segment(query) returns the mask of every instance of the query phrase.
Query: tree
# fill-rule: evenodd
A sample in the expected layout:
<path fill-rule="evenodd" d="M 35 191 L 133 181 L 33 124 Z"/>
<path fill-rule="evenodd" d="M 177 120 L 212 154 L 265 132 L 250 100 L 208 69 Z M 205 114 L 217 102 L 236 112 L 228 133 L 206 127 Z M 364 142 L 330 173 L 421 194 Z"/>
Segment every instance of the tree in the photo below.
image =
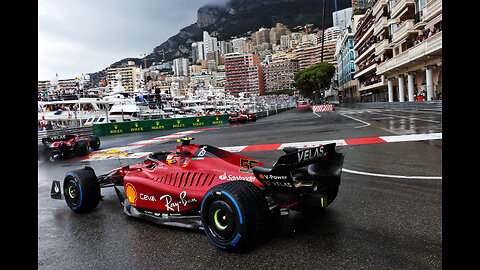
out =
<path fill-rule="evenodd" d="M 335 68 L 332 64 L 328 63 L 318 63 L 306 69 L 300 71 L 296 73 L 294 77 L 294 82 L 291 84 L 305 97 L 314 98 L 314 92 L 323 90 L 329 87 L 332 78 L 335 72 Z"/>

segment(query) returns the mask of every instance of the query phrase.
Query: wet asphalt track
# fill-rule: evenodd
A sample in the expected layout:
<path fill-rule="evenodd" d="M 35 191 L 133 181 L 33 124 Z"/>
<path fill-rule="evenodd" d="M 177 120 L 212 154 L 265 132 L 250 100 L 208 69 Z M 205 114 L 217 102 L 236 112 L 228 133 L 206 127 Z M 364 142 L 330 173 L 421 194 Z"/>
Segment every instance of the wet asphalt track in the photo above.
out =
<path fill-rule="evenodd" d="M 292 216 L 296 232 L 290 235 L 274 231 L 251 250 L 242 254 L 225 252 L 214 246 L 205 236 L 204 232 L 162 226 L 125 216 L 113 189 L 102 189 L 104 199 L 92 213 L 77 214 L 69 209 L 64 201 L 49 199 L 51 179 L 61 180 L 67 172 L 83 165 L 92 166 L 98 175 L 118 166 L 142 162 L 138 159 L 88 161 L 72 160 L 38 163 L 38 269 L 362 269 L 442 269 L 442 179 L 410 179 L 370 176 L 343 172 L 338 197 L 321 215 L 314 217 Z M 221 146 L 230 146 L 296 142 L 442 132 L 442 113 L 374 110 L 340 109 L 334 112 L 314 114 L 309 109 L 301 108 L 260 119 L 254 123 L 222 126 L 193 135 L 194 143 Z M 338 151 L 346 153 L 344 168 L 357 171 L 381 174 L 407 176 L 442 176 L 442 140 L 368 144 L 338 147 Z M 178 130 L 106 137 L 102 137 L 101 149 L 121 146 L 138 141 L 170 134 Z M 283 152 L 279 151 L 242 152 L 241 154 L 263 161 L 266 166 L 271 166 Z M 173 140 L 166 143 L 146 146 L 133 150 L 139 152 L 173 150 L 177 143 Z"/>

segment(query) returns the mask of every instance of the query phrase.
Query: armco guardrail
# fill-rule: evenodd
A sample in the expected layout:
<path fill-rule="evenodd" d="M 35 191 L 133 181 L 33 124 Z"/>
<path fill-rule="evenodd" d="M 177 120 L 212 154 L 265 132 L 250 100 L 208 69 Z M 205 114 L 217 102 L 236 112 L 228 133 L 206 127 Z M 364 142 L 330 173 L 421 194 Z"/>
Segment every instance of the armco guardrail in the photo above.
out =
<path fill-rule="evenodd" d="M 407 110 L 430 111 L 435 111 L 442 112 L 442 100 L 435 100 L 433 101 L 424 101 L 402 102 L 380 102 L 350 103 L 346 104 L 346 103 L 339 105 L 345 107 L 364 108 L 376 109 L 399 110 Z"/>
<path fill-rule="evenodd" d="M 151 120 L 131 121 L 112 123 L 98 124 L 94 124 L 93 127 L 94 134 L 98 136 L 103 136 L 127 133 L 144 132 L 168 129 L 192 127 L 200 128 L 204 126 L 208 126 L 228 123 L 228 119 L 229 115 L 217 115 L 193 117 L 177 118 L 161 119 Z"/>
<path fill-rule="evenodd" d="M 69 133 L 74 134 L 81 136 L 85 136 L 94 135 L 94 132 L 92 126 L 85 126 L 83 127 L 75 127 L 58 129 L 46 130 L 42 131 L 38 131 L 38 143 L 41 144 L 41 140 L 42 138 L 55 136 L 62 135 Z"/>

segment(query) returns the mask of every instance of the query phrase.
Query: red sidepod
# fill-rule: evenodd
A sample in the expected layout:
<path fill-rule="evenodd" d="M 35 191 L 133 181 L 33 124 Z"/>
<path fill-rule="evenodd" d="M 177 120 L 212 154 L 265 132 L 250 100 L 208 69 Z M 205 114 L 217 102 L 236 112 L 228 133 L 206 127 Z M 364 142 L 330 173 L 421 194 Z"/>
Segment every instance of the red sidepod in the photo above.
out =
<path fill-rule="evenodd" d="M 199 207 L 205 194 L 210 188 L 223 182 L 241 180 L 249 181 L 260 187 L 263 186 L 255 177 L 252 171 L 253 166 L 263 166 L 262 162 L 206 145 L 185 145 L 176 147 L 178 152 L 172 152 L 160 160 L 153 161 L 149 160 L 141 164 L 129 166 L 125 171 L 123 167 L 125 192 L 130 203 L 137 208 L 154 211 L 175 213 L 187 211 Z"/>

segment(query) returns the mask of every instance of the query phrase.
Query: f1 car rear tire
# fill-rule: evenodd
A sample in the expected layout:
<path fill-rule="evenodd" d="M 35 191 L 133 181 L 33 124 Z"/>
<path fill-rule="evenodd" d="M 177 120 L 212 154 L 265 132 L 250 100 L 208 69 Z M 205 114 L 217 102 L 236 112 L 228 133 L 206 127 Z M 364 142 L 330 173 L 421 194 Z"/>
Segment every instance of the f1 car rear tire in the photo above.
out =
<path fill-rule="evenodd" d="M 207 192 L 202 202 L 201 211 L 202 222 L 204 230 L 207 236 L 214 244 L 220 248 L 228 250 L 242 250 L 248 248 L 257 240 L 268 217 L 268 208 L 266 200 L 259 188 L 252 183 L 240 180 L 238 181 L 226 182 L 213 187 Z"/>
<path fill-rule="evenodd" d="M 90 137 L 89 135 L 89 144 L 92 149 L 93 150 L 95 151 L 99 149 L 100 147 L 100 141 L 99 137 L 95 135 L 91 135 Z"/>
<path fill-rule="evenodd" d="M 79 140 L 77 140 L 74 145 L 74 151 L 76 155 L 80 156 L 84 156 L 88 155 L 88 144 L 87 140 L 83 139 Z"/>
<path fill-rule="evenodd" d="M 73 211 L 82 213 L 90 211 L 95 208 L 98 204 L 101 198 L 99 182 L 98 183 L 97 178 L 93 170 L 89 168 L 85 168 L 68 172 L 64 179 L 64 194 L 65 200 L 70 209 L 74 210 Z"/>

